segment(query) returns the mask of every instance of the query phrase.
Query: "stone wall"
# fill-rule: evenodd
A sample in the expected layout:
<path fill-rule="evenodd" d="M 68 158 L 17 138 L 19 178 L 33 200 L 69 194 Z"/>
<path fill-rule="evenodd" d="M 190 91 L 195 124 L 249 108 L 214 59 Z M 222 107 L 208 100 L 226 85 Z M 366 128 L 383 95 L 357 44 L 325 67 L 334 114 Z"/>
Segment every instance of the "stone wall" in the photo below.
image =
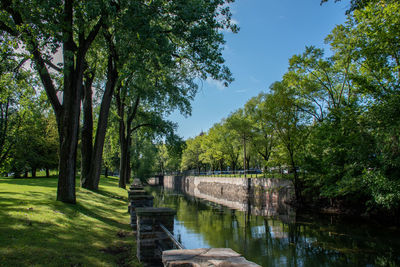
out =
<path fill-rule="evenodd" d="M 189 176 L 164 176 L 164 188 L 187 194 L 196 197 L 208 200 L 228 207 L 234 209 L 245 211 L 251 210 L 251 213 L 255 215 L 270 216 L 281 214 L 286 214 L 291 212 L 290 207 L 286 204 L 294 198 L 294 187 L 291 181 L 282 179 L 250 178 L 217 177 Z"/>
<path fill-rule="evenodd" d="M 148 266 L 158 266 L 162 258 L 162 251 L 174 248 L 174 245 L 172 241 L 161 227 L 161 224 L 173 234 L 174 218 L 176 211 L 168 208 L 155 208 L 149 207 L 147 208 L 136 208 L 137 218 L 137 256 L 140 262 L 144 262 Z"/>

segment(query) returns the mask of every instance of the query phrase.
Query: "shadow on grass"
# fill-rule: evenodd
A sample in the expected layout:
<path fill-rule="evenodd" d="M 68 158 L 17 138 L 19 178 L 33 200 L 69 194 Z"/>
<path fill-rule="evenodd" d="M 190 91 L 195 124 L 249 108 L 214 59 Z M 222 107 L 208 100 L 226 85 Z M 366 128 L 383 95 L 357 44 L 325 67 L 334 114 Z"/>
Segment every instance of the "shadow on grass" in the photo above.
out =
<path fill-rule="evenodd" d="M 98 190 L 89 190 L 92 192 L 96 194 L 98 194 L 106 197 L 111 198 L 118 200 L 120 200 L 126 202 L 128 201 L 128 197 L 125 197 L 114 194 L 105 190 L 100 189 Z"/>
<path fill-rule="evenodd" d="M 0 178 L 0 187 L 2 184 L 7 185 L 20 185 L 31 186 L 52 187 L 57 187 L 58 180 L 58 176 L 54 176 L 47 178 L 48 177 L 32 178 Z"/>
<path fill-rule="evenodd" d="M 100 211 L 98 207 L 93 207 L 90 209 L 84 206 L 80 203 L 79 202 L 75 204 L 65 204 L 63 211 L 70 219 L 72 219 L 80 214 L 87 216 L 100 221 L 110 226 L 118 227 L 122 229 L 125 229 L 127 225 L 116 220 L 107 217 L 106 213 L 110 213 L 115 212 L 115 210 L 111 208 L 104 208 Z M 57 205 L 53 207 L 57 208 Z"/>
<path fill-rule="evenodd" d="M 6 213 L 8 208 L 18 212 L 23 210 L 17 206 L 25 205 L 27 206 L 44 205 L 48 205 L 54 210 L 59 210 L 66 214 L 69 218 L 76 217 L 80 213 L 86 216 L 94 218 L 107 224 L 119 227 L 123 227 L 125 225 L 115 220 L 111 219 L 106 215 L 115 214 L 115 207 L 127 205 L 127 198 L 108 191 L 104 189 L 100 189 L 96 191 L 83 189 L 77 187 L 77 204 L 66 204 L 61 202 L 55 201 L 56 196 L 54 195 L 57 185 L 57 179 L 54 177 L 50 178 L 21 178 L 17 179 L 9 178 L 0 178 L 0 205 L 1 203 L 0 215 Z M 102 178 L 102 186 L 116 186 L 115 182 L 119 180 L 112 178 Z M 19 186 L 35 186 L 44 188 L 28 190 Z M 100 200 L 98 205 L 94 202 Z M 111 199 L 116 202 L 109 203 Z M 77 184 L 79 184 L 79 179 L 76 180 Z M 48 188 L 55 188 L 53 190 Z"/>
<path fill-rule="evenodd" d="M 115 255 L 106 252 L 114 247 L 127 247 L 129 251 L 135 244 L 132 238 L 122 239 L 116 234 L 123 229 L 129 231 L 129 227 L 127 215 L 121 212 L 126 204 L 122 197 L 112 193 L 113 188 L 103 189 L 96 192 L 83 189 L 77 189 L 77 197 L 78 203 L 74 205 L 55 201 L 55 194 L 57 186 L 57 179 L 51 178 L 24 178 L 20 179 L 0 178 L 0 266 L 114 266 L 127 258 L 125 249 Z M 117 187 L 116 183 L 111 180 L 106 182 L 106 186 Z M 134 263 L 135 258 L 131 258 Z"/>

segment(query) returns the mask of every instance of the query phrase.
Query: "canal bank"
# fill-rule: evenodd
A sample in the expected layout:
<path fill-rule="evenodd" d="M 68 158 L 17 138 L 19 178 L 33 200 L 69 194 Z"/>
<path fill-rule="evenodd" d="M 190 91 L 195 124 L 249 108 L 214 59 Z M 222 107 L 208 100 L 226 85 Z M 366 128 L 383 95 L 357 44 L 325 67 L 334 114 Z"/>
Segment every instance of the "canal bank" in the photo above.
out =
<path fill-rule="evenodd" d="M 248 211 L 252 206 L 251 213 L 255 215 L 264 216 L 290 215 L 294 212 L 288 203 L 292 202 L 294 198 L 294 187 L 292 182 L 284 179 L 246 178 L 218 177 L 190 176 L 162 176 L 149 179 L 149 185 L 156 185 L 162 184 L 164 188 L 189 195 L 198 198 L 207 200 L 237 210 Z"/>

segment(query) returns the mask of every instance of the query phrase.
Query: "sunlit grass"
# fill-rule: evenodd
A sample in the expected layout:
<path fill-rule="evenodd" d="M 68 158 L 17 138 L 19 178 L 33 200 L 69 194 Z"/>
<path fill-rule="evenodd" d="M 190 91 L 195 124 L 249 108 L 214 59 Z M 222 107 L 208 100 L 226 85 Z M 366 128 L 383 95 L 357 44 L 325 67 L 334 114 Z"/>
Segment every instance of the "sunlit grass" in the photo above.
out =
<path fill-rule="evenodd" d="M 127 211 L 127 191 L 117 187 L 118 182 L 117 178 L 102 178 L 99 191 L 95 192 L 84 189 L 77 188 L 77 204 L 73 205 L 56 201 L 57 178 L 30 178 L 24 179 L 0 178 L 0 266 L 138 266 L 135 256 L 135 241 L 129 226 L 129 215 Z"/>

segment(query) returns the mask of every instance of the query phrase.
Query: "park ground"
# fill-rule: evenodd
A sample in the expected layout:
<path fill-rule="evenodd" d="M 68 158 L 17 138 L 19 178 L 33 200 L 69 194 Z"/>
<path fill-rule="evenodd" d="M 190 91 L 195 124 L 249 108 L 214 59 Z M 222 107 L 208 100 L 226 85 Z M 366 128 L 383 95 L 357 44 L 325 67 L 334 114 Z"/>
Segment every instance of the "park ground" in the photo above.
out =
<path fill-rule="evenodd" d="M 56 201 L 57 177 L 49 178 L 25 178 L 21 179 L 5 178 L 0 178 L 0 266 L 140 266 L 136 258 L 136 242 L 129 225 L 130 219 L 127 210 L 127 191 L 118 187 L 118 179 L 112 177 L 106 178 L 102 177 L 98 191 L 91 191 L 77 187 L 77 204 L 68 204 Z"/>

